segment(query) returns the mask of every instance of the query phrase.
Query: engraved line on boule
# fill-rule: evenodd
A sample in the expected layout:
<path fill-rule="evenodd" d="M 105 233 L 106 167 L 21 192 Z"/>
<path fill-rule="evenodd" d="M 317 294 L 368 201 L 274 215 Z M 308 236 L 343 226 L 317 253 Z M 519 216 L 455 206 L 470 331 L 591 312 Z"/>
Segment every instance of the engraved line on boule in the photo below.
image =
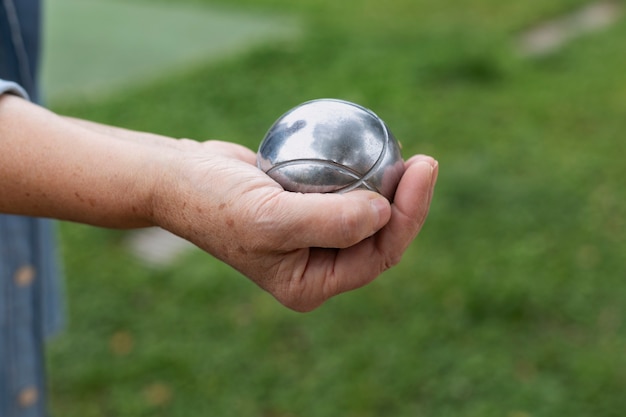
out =
<path fill-rule="evenodd" d="M 314 158 L 308 158 L 304 159 L 297 159 L 286 161 L 281 162 L 274 165 L 265 172 L 269 175 L 271 172 L 284 167 L 294 165 L 302 165 L 310 163 L 313 163 L 328 167 L 336 168 L 353 178 L 359 180 L 361 175 L 356 171 L 344 165 L 332 161 Z"/>
<path fill-rule="evenodd" d="M 356 181 L 332 192 L 340 193 L 350 191 L 351 191 L 362 185 L 366 187 L 369 190 L 380 193 L 378 189 L 367 182 L 365 177 L 361 178 L 360 173 L 344 165 L 332 161 L 313 158 L 309 158 L 305 159 L 300 159 L 284 161 L 274 165 L 265 172 L 268 175 L 277 170 L 284 167 L 298 165 L 303 165 L 311 163 L 319 164 L 319 165 L 336 169 L 342 173 L 354 179 Z"/>
<path fill-rule="evenodd" d="M 357 104 L 349 103 L 364 110 L 374 116 L 382 128 L 386 139 L 383 142 L 383 147 L 376 161 L 364 175 L 357 182 L 343 188 L 339 191 L 344 192 L 352 191 L 362 185 L 364 185 L 371 190 L 382 194 L 382 191 L 375 187 L 371 186 L 368 181 L 371 176 L 375 174 L 378 168 L 382 163 L 388 149 L 390 138 L 389 130 L 383 120 L 372 111 Z"/>
<path fill-rule="evenodd" d="M 369 178 L 376 173 L 377 169 L 382 163 L 389 147 L 390 137 L 390 133 L 387 126 L 382 119 L 373 111 L 359 104 L 340 99 L 328 98 L 324 98 L 320 99 L 316 99 L 305 102 L 300 106 L 321 101 L 327 101 L 345 104 L 356 108 L 363 111 L 368 114 L 376 120 L 382 128 L 384 135 L 383 148 L 376 161 L 364 175 L 358 177 L 356 182 L 339 189 L 334 192 L 347 192 L 358 188 L 363 185 L 364 186 L 371 190 L 382 194 L 381 190 L 371 185 L 368 181 Z M 297 107 L 286 113 L 288 114 L 297 109 Z M 342 165 L 337 166 L 348 169 L 349 168 Z M 333 162 L 331 161 L 323 161 L 326 162 Z"/>

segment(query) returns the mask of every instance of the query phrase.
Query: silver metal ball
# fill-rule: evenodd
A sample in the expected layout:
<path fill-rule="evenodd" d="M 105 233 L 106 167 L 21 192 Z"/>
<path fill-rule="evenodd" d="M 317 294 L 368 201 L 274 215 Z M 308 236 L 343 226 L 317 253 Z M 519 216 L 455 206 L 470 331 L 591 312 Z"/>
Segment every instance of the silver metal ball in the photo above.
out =
<path fill-rule="evenodd" d="M 257 166 L 288 191 L 310 193 L 345 192 L 357 189 L 364 189 L 377 192 L 392 201 L 399 181 L 405 170 L 399 144 L 383 121 L 371 111 L 357 104 L 337 99 L 319 99 L 304 103 L 292 109 L 279 118 L 272 126 L 261 143 L 257 155 Z"/>

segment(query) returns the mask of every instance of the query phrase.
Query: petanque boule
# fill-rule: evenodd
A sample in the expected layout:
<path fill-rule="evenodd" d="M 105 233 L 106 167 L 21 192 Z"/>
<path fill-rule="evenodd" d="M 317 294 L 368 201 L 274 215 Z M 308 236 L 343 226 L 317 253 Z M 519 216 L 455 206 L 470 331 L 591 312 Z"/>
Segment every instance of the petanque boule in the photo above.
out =
<path fill-rule="evenodd" d="M 257 166 L 288 191 L 308 193 L 341 193 L 359 189 L 372 190 L 392 201 L 399 181 L 405 171 L 399 143 L 381 118 L 370 110 L 357 104 L 337 99 L 318 99 L 303 103 L 282 115 L 270 128 L 260 145 L 257 155 Z"/>

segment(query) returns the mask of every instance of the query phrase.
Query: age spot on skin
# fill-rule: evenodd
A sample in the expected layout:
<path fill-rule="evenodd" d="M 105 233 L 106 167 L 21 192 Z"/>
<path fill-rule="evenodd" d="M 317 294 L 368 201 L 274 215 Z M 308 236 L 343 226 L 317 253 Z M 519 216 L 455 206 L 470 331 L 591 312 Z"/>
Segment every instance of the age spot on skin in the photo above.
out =
<path fill-rule="evenodd" d="M 226 204 L 225 203 L 221 203 L 218 207 L 219 210 L 223 210 L 226 206 Z"/>

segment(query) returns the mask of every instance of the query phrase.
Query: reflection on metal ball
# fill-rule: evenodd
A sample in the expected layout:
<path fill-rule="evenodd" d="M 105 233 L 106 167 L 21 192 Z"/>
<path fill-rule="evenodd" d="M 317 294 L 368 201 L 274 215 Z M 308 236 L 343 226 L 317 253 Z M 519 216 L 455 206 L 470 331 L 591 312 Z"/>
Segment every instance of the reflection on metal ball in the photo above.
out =
<path fill-rule="evenodd" d="M 398 183 L 404 171 L 404 164 L 398 143 L 382 120 L 370 110 L 356 104 L 336 99 L 320 99 L 304 103 L 287 112 L 274 123 L 261 143 L 257 156 L 257 166 L 288 191 L 301 192 L 345 192 L 357 189 L 364 189 L 377 192 L 392 201 Z"/>

